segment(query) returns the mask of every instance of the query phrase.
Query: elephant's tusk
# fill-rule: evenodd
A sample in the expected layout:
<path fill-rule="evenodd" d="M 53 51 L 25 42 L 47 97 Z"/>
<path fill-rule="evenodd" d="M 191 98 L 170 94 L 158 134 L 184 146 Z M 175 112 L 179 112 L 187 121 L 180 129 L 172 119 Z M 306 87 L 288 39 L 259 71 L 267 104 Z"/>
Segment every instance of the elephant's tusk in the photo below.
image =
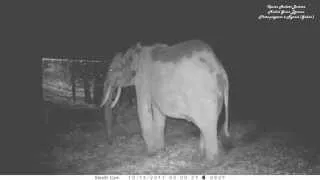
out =
<path fill-rule="evenodd" d="M 122 88 L 120 87 L 118 87 L 117 94 L 117 95 L 114 101 L 112 102 L 111 107 L 112 108 L 115 106 L 119 99 L 121 92 Z"/>
<path fill-rule="evenodd" d="M 109 86 L 107 91 L 106 95 L 102 101 L 100 105 L 100 107 L 103 107 L 106 102 L 108 99 L 110 94 L 111 88 L 111 86 Z"/>

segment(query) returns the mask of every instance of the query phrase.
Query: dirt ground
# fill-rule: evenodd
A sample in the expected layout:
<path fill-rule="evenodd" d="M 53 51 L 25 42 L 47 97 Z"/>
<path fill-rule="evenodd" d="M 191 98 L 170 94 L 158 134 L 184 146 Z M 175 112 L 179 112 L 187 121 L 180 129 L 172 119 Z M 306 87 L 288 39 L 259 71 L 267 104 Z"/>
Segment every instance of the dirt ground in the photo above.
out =
<path fill-rule="evenodd" d="M 319 152 L 315 147 L 306 145 L 299 139 L 297 135 L 291 132 L 263 131 L 263 128 L 259 127 L 254 120 L 240 121 L 232 120 L 231 127 L 232 140 L 234 148 L 226 153 L 220 153 L 223 160 L 219 165 L 214 165 L 210 162 L 202 161 L 199 155 L 198 145 L 199 143 L 199 131 L 193 124 L 183 120 L 167 119 L 166 132 L 166 149 L 153 156 L 148 156 L 145 151 L 145 146 L 141 135 L 135 106 L 121 106 L 118 111 L 117 122 L 114 127 L 115 136 L 113 145 L 108 145 L 105 134 L 103 122 L 95 115 L 97 111 L 89 110 L 67 110 L 58 108 L 51 113 L 49 123 L 44 131 L 44 140 L 42 144 L 41 163 L 47 174 L 243 174 L 320 174 L 320 162 Z"/>

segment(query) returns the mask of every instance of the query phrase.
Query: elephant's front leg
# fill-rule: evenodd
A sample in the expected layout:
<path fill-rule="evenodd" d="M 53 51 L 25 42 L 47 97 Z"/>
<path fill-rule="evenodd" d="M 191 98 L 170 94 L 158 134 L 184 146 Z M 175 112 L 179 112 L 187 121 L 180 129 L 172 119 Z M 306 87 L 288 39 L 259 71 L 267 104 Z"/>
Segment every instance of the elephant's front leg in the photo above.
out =
<path fill-rule="evenodd" d="M 155 135 L 153 131 L 153 122 L 152 115 L 151 102 L 149 96 L 144 93 L 139 93 L 139 91 L 137 91 L 137 100 L 138 112 L 140 123 L 142 134 L 143 137 L 146 144 L 148 153 L 151 154 L 155 153 L 157 149 L 157 142 L 155 142 L 154 137 Z"/>
<path fill-rule="evenodd" d="M 157 149 L 155 150 L 160 150 L 164 148 L 164 134 L 165 122 L 166 118 L 164 114 L 161 113 L 158 107 L 154 104 L 152 105 L 153 115 L 153 126 L 154 140 L 156 143 L 155 148 Z"/>

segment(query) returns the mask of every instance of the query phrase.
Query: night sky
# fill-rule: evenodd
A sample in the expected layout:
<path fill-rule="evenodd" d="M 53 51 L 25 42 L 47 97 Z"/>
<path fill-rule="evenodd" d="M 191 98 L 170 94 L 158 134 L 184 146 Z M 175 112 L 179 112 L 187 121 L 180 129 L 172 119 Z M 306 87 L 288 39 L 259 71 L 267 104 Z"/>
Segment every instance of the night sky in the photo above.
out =
<path fill-rule="evenodd" d="M 71 11 L 68 7 L 42 9 L 46 16 L 43 21 L 41 39 L 47 45 L 48 55 L 58 55 L 91 57 L 98 56 L 110 60 L 119 51 L 123 51 L 140 41 L 144 45 L 151 45 L 155 43 L 165 43 L 170 45 L 192 39 L 200 39 L 211 45 L 217 55 L 221 60 L 229 75 L 231 93 L 230 97 L 231 121 L 249 120 L 256 120 L 275 127 L 312 133 L 316 132 L 318 121 L 316 114 L 318 109 L 317 97 L 319 92 L 318 69 L 320 51 L 319 47 L 320 33 L 318 26 L 320 18 L 319 9 L 315 3 L 302 4 L 307 6 L 306 13 L 316 15 L 315 19 L 290 21 L 280 20 L 258 20 L 259 14 L 266 14 L 266 4 L 273 4 L 271 0 L 269 3 L 241 4 L 216 3 L 204 4 L 189 4 L 185 3 L 178 5 L 153 3 L 151 7 L 144 4 L 127 4 L 117 5 L 105 4 L 97 6 L 81 5 L 81 9 L 75 4 Z"/>

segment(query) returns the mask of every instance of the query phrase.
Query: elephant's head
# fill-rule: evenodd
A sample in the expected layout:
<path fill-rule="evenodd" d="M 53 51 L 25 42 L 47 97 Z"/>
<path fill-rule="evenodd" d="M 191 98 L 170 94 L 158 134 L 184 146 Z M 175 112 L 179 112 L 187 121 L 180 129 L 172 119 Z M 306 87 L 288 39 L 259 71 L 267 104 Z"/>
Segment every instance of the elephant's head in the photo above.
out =
<path fill-rule="evenodd" d="M 101 102 L 100 107 L 104 106 L 107 102 L 111 102 L 111 97 L 114 97 L 113 94 L 117 88 L 117 92 L 115 100 L 110 104 L 111 108 L 113 108 L 116 104 L 119 99 L 121 92 L 122 87 L 126 87 L 129 86 L 134 85 L 138 67 L 138 64 L 140 53 L 142 49 L 141 45 L 138 43 L 137 45 L 129 49 L 125 54 L 119 53 L 116 54 L 111 63 L 108 69 L 108 71 L 106 75 L 106 79 L 104 83 L 104 95 Z"/>

